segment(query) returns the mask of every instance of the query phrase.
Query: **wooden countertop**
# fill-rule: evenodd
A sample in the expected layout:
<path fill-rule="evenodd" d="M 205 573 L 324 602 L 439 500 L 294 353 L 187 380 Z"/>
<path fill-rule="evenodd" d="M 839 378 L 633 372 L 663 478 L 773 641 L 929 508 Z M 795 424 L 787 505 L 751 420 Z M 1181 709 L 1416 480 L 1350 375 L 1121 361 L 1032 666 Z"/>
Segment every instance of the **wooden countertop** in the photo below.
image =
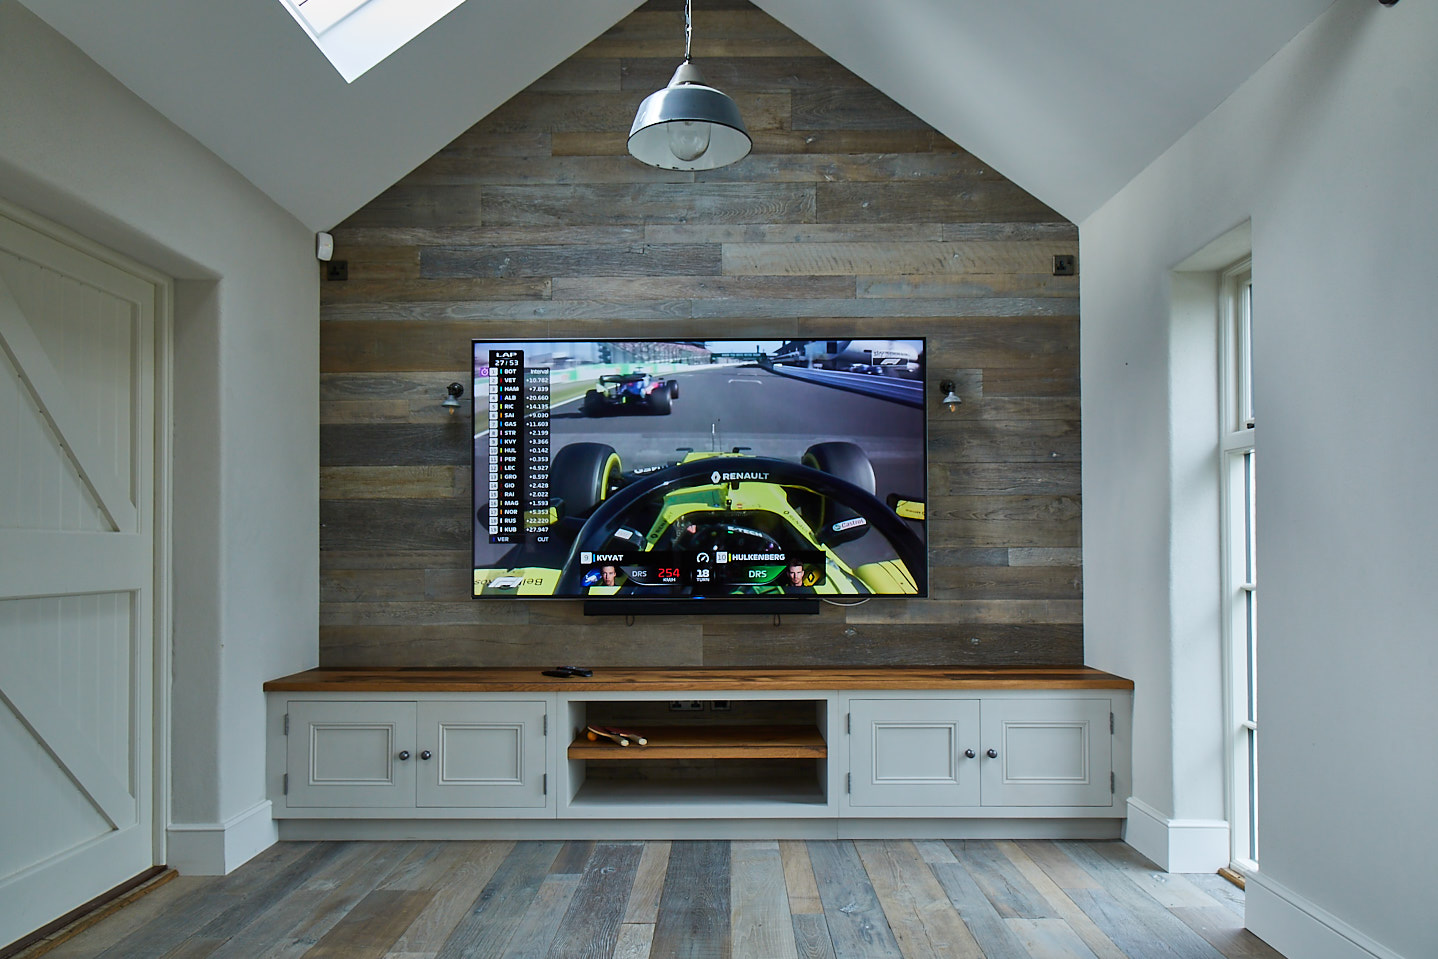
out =
<path fill-rule="evenodd" d="M 593 677 L 554 678 L 541 675 L 541 668 L 316 668 L 264 683 L 265 692 L 504 692 L 599 691 L 715 691 L 975 689 L 1133 689 L 1133 681 L 1083 666 L 1053 666 L 959 667 L 899 667 L 727 668 L 595 668 Z"/>

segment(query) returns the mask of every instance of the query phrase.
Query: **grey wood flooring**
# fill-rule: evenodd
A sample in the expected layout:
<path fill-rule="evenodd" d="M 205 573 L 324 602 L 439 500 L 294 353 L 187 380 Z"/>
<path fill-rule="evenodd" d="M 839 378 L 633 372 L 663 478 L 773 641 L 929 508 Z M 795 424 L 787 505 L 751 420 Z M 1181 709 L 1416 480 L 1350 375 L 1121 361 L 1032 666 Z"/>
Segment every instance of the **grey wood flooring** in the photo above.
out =
<path fill-rule="evenodd" d="M 1216 876 L 1163 874 L 1124 843 L 1063 841 L 843 841 L 527 841 L 279 843 L 227 877 L 179 877 L 46 953 L 48 959 L 231 959 L 488 959 L 645 959 L 1071 959 L 1282 959 L 1242 926 L 1243 893 Z"/>

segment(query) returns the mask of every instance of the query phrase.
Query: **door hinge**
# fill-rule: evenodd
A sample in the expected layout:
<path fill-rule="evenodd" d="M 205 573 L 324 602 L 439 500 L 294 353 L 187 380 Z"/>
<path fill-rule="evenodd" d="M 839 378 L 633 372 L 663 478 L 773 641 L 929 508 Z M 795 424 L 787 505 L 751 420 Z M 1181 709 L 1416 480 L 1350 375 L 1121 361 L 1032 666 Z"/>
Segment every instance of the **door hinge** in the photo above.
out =
<path fill-rule="evenodd" d="M 542 735 L 547 737 L 548 727 L 547 718 L 547 714 L 544 714 L 542 718 Z"/>
<path fill-rule="evenodd" d="M 283 718 L 283 735 L 288 736 L 290 732 L 290 715 L 286 713 Z"/>
<path fill-rule="evenodd" d="M 1110 778 L 1110 787 L 1111 795 L 1116 793 L 1116 772 L 1111 771 Z"/>
<path fill-rule="evenodd" d="M 547 772 L 542 775 L 542 795 L 547 796 Z"/>
<path fill-rule="evenodd" d="M 282 786 L 282 794 L 287 795 L 288 793 L 288 784 L 289 777 L 287 773 L 283 775 Z"/>
<path fill-rule="evenodd" d="M 847 794 L 851 793 L 852 773 L 846 773 L 846 785 L 845 790 Z"/>
<path fill-rule="evenodd" d="M 851 713 L 846 713 L 846 733 L 852 733 L 851 722 Z"/>
<path fill-rule="evenodd" d="M 1112 735 L 1115 731 L 1115 717 L 1113 712 L 1111 710 L 1109 717 L 1109 722 L 1110 732 Z"/>

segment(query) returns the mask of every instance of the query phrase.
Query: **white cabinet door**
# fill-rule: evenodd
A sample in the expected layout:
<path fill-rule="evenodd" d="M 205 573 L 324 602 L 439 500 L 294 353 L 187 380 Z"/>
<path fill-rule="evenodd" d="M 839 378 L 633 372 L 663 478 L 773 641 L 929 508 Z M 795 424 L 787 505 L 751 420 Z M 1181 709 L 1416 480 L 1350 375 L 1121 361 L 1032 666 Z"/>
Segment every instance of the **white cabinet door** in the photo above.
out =
<path fill-rule="evenodd" d="M 292 807 L 401 807 L 414 806 L 417 758 L 414 754 L 416 737 L 416 704 L 412 702 L 338 702 L 292 701 L 288 704 L 289 732 L 287 743 L 287 806 Z"/>
<path fill-rule="evenodd" d="M 544 700 L 487 702 L 455 701 L 420 703 L 419 718 L 417 804 L 422 807 L 543 807 L 546 801 L 544 725 L 545 704 Z"/>
<path fill-rule="evenodd" d="M 965 753 L 979 748 L 979 700 L 914 700 L 878 699 L 850 701 L 850 759 L 849 806 L 862 807 L 970 806 L 979 804 L 979 762 Z"/>
<path fill-rule="evenodd" d="M 1110 728 L 1111 701 L 1107 699 L 998 699 L 983 700 L 982 793 L 984 806 L 1112 806 L 1112 740 Z"/>

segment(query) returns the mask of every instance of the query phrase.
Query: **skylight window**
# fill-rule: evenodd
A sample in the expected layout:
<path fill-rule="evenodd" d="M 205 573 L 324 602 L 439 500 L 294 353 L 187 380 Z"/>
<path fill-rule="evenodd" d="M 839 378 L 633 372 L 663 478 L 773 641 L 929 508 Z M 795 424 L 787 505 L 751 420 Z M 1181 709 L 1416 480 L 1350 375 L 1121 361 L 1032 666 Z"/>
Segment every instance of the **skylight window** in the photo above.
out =
<path fill-rule="evenodd" d="M 347 83 L 352 82 L 435 23 L 460 4 L 463 0 L 279 0 L 302 27 Z"/>

